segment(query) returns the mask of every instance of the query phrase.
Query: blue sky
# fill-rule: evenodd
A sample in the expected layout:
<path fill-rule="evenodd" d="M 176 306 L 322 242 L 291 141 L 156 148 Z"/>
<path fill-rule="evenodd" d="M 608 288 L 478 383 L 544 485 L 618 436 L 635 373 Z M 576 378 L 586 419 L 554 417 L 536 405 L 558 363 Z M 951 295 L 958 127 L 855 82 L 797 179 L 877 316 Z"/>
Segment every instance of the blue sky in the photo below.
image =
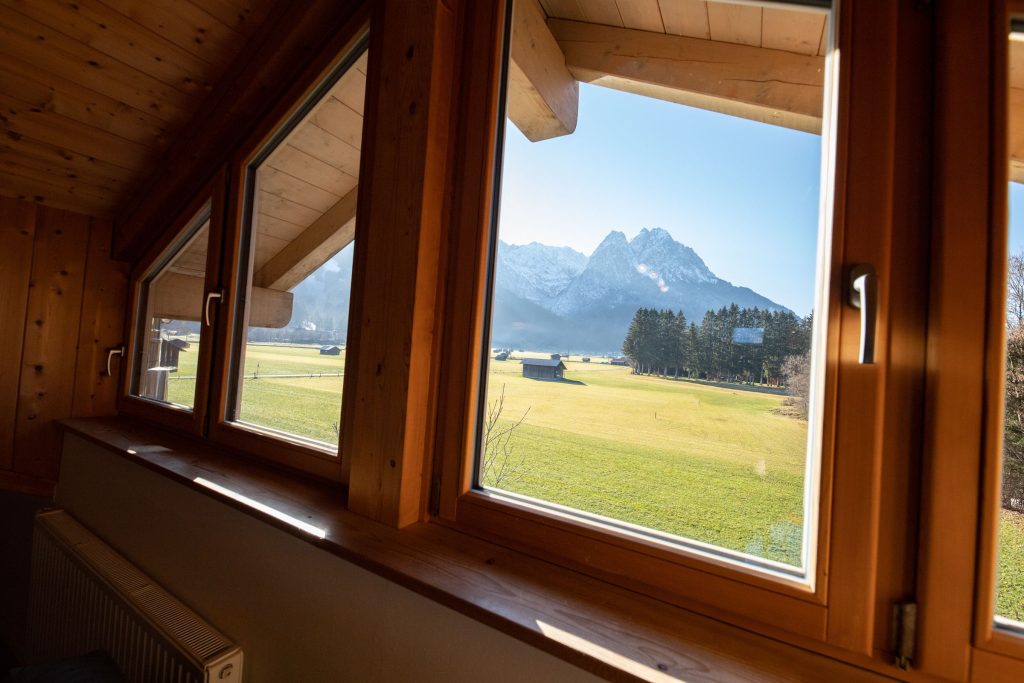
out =
<path fill-rule="evenodd" d="M 550 245 L 569 246 L 589 255 L 610 230 L 621 230 L 630 239 L 643 228 L 661 227 L 697 252 L 715 274 L 737 285 L 747 286 L 804 316 L 812 309 L 819 208 L 820 136 L 809 134 L 581 83 L 578 126 L 574 134 L 536 143 L 529 142 L 510 122 L 506 127 L 500 235 L 507 243 L 522 244 L 535 241 Z"/>
<path fill-rule="evenodd" d="M 1010 182 L 1009 188 L 1009 254 L 1017 254 L 1024 252 L 1024 183 Z"/>

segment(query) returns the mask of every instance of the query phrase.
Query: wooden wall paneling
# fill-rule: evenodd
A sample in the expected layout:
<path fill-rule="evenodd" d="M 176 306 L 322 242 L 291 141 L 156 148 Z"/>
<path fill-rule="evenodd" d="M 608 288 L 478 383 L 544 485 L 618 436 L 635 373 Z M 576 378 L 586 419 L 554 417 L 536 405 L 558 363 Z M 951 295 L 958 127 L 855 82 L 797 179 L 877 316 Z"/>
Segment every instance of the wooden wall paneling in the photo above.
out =
<path fill-rule="evenodd" d="M 360 186 L 356 241 L 364 287 L 353 293 L 349 346 L 345 387 L 348 404 L 343 412 L 342 453 L 349 469 L 349 509 L 397 527 L 421 520 L 426 512 L 424 475 L 432 454 L 434 368 L 436 361 L 435 312 L 448 155 L 449 118 L 455 67 L 455 31 L 459 4 L 431 0 L 387 0 L 379 5 L 371 28 L 370 84 L 380 84 L 367 94 L 366 166 Z M 351 391 L 350 376 L 357 375 L 358 392 Z"/>
<path fill-rule="evenodd" d="M 12 469 L 14 457 L 15 433 L 23 339 L 23 325 L 28 299 L 36 224 L 37 207 L 31 203 L 0 197 L 0 236 L 3 246 L 0 250 L 0 471 Z"/>
<path fill-rule="evenodd" d="M 59 459 L 59 433 L 53 421 L 71 414 L 85 266 L 88 250 L 89 220 L 86 216 L 65 211 L 43 208 L 39 210 L 28 303 L 24 324 L 24 339 L 16 429 L 14 470 L 31 477 L 52 481 L 57 479 Z"/>
<path fill-rule="evenodd" d="M 153 174 L 136 186 L 132 201 L 122 208 L 115 223 L 115 257 L 131 260 L 144 250 L 180 206 L 202 189 L 219 167 L 225 163 L 276 107 L 294 81 L 295 74 L 314 60 L 344 22 L 365 11 L 363 4 L 315 3 L 298 13 L 289 4 L 278 4 L 220 80 L 225 86 L 213 91 L 157 165 Z"/>
<path fill-rule="evenodd" d="M 113 376 L 106 376 L 107 350 L 126 343 L 124 325 L 128 286 L 128 264 L 110 259 L 112 224 L 108 221 L 93 219 L 91 223 L 78 340 L 78 347 L 71 417 L 115 415 L 116 411 L 118 380 L 121 372 L 125 370 L 128 359 L 123 356 L 115 359 L 111 367 Z"/>

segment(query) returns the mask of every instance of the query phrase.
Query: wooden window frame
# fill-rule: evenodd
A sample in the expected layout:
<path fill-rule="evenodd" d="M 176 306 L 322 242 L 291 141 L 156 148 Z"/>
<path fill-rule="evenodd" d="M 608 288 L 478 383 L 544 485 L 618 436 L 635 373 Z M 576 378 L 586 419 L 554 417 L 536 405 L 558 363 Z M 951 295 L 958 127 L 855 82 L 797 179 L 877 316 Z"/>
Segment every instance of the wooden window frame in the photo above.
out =
<path fill-rule="evenodd" d="M 764 575 L 607 532 L 590 524 L 502 502 L 472 489 L 485 295 L 496 176 L 497 133 L 506 14 L 503 3 L 470 9 L 468 59 L 461 75 L 460 130 L 465 134 L 453 181 L 448 283 L 439 403 L 447 408 L 439 417 L 431 509 L 434 521 L 591 574 L 669 602 L 820 650 L 842 650 L 865 661 L 875 660 L 889 649 L 890 605 L 910 589 L 907 568 L 911 553 L 887 554 L 887 548 L 907 546 L 912 533 L 914 443 L 915 410 L 884 413 L 879 399 L 884 387 L 896 398 L 917 396 L 923 379 L 924 267 L 896 267 L 921 249 L 924 222 L 905 234 L 894 231 L 896 219 L 922 217 L 893 203 L 894 187 L 899 181 L 920 192 L 912 177 L 922 170 L 896 154 L 897 146 L 918 144 L 920 136 L 897 141 L 894 129 L 877 134 L 878 121 L 892 121 L 897 106 L 896 73 L 884 68 L 897 53 L 897 15 L 909 15 L 911 9 L 842 2 L 836 11 L 841 61 L 835 172 L 828 338 L 822 451 L 817 574 L 813 592 L 775 580 Z M 851 263 L 876 263 L 882 278 L 878 337 L 885 340 L 877 367 L 856 365 L 858 320 L 838 291 Z M 869 406 L 867 410 L 839 412 L 836 408 L 836 386 Z M 848 137 L 858 129 L 866 139 L 853 146 Z M 856 453 L 865 457 L 835 459 L 836 452 Z M 887 317 L 909 309 L 912 314 L 903 320 Z M 917 30 L 922 19 L 914 17 L 905 22 Z M 865 55 L 852 70 L 850 55 Z M 872 97 L 851 98 L 850 92 L 872 93 Z M 912 36 L 913 51 L 923 44 Z"/>
<path fill-rule="evenodd" d="M 143 281 L 155 265 L 161 261 L 176 244 L 183 231 L 191 227 L 198 215 L 209 207 L 209 222 L 206 270 L 203 294 L 205 303 L 206 295 L 218 291 L 226 193 L 225 173 L 222 168 L 169 224 L 158 239 L 132 269 L 130 275 L 131 296 L 127 310 L 126 330 L 128 330 L 126 349 L 126 362 L 122 362 L 121 388 L 118 404 L 119 412 L 196 436 L 204 432 L 209 406 L 208 402 L 210 373 L 216 349 L 213 343 L 217 332 L 219 315 L 212 316 L 211 326 L 201 319 L 203 342 L 200 346 L 197 368 L 196 390 L 193 408 L 189 410 L 159 403 L 132 393 L 133 376 L 137 370 L 135 360 L 140 342 L 139 335 L 139 317 L 144 313 L 145 303 L 141 300 Z"/>
<path fill-rule="evenodd" d="M 1008 123 L 1009 99 L 1008 37 L 1011 16 L 1024 16 L 1024 1 L 994 0 L 980 7 L 966 2 L 946 3 L 938 15 L 937 30 L 939 45 L 937 66 L 935 203 L 936 247 L 932 252 L 933 290 L 930 366 L 956 376 L 956 382 L 935 381 L 928 389 L 929 414 L 923 492 L 919 584 L 922 618 L 919 628 L 920 667 L 925 673 L 957 680 L 1014 681 L 1024 679 L 1024 636 L 997 629 L 994 618 L 998 553 L 1005 380 L 1008 235 Z M 963 135 L 964 130 L 986 130 L 987 137 Z"/>
<path fill-rule="evenodd" d="M 280 130 L 294 122 L 320 93 L 321 85 L 332 76 L 350 69 L 353 55 L 363 50 L 370 27 L 368 8 L 365 2 L 337 34 L 330 47 L 303 72 L 282 102 L 246 141 L 230 163 L 229 200 L 227 210 L 225 245 L 221 267 L 224 274 L 225 296 L 222 310 L 223 322 L 215 340 L 217 357 L 222 360 L 212 378 L 209 439 L 229 447 L 331 481 L 344 481 L 340 439 L 336 454 L 331 454 L 295 439 L 239 424 L 228 419 L 228 406 L 232 390 L 234 348 L 240 296 L 247 286 L 248 275 L 243 263 L 249 256 L 242 253 L 246 224 L 250 165 L 267 147 L 275 144 Z M 351 396 L 349 376 L 353 359 L 349 354 L 342 393 Z M 364 141 L 360 157 L 361 169 L 372 153 L 370 141 Z M 359 287 L 356 273 L 361 272 L 355 265 L 353 277 L 353 292 Z M 357 243 L 354 258 L 358 261 L 362 255 Z M 344 401 L 339 423 L 345 425 Z M 351 332 L 347 347 L 352 348 Z"/>

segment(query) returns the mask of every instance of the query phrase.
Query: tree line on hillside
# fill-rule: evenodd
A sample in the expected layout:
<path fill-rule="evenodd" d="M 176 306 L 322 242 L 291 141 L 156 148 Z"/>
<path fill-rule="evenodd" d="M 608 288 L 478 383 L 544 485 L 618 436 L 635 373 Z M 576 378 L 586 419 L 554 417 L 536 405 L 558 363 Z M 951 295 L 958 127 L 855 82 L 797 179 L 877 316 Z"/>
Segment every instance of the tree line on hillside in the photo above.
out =
<path fill-rule="evenodd" d="M 807 360 L 810 351 L 813 316 L 800 317 L 789 311 L 772 311 L 756 308 L 741 308 L 734 304 L 705 314 L 700 324 L 687 321 L 683 312 L 642 307 L 636 311 L 623 343 L 623 351 L 636 374 L 656 374 L 665 376 L 698 378 L 714 381 L 741 382 L 786 386 L 788 378 L 799 372 L 806 374 Z"/>
<path fill-rule="evenodd" d="M 1005 508 L 1024 512 L 1024 253 L 1019 253 L 1009 258 L 1007 310 L 1007 351 L 1006 362 L 1004 435 L 1001 504 Z"/>

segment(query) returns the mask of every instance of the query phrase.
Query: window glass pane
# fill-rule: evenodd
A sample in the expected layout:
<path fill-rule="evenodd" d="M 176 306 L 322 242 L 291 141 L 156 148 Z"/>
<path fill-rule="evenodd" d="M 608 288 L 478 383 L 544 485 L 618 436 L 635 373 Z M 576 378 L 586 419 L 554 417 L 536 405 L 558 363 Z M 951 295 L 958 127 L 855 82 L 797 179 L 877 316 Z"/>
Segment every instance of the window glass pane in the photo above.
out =
<path fill-rule="evenodd" d="M 1007 305 L 1007 349 L 1005 387 L 1005 409 L 1001 508 L 999 516 L 999 551 L 998 555 L 996 613 L 999 618 L 1014 621 L 1019 628 L 1024 628 L 1024 183 L 1024 104 L 1024 41 L 1024 25 L 1020 33 L 1011 33 L 1009 46 L 1010 64 L 1010 104 L 1008 132 L 1010 144 L 1008 300 Z"/>
<path fill-rule="evenodd" d="M 544 27 L 517 15 L 512 25 L 499 207 L 496 229 L 477 475 L 479 486 L 495 495 L 799 578 L 808 570 L 815 526 L 821 388 L 819 328 L 829 231 L 820 177 L 831 141 L 822 138 L 829 14 L 780 8 L 762 23 L 759 6 L 708 2 L 710 14 L 727 13 L 734 28 L 749 24 L 763 50 L 749 48 L 751 37 L 736 28 L 713 43 L 639 25 L 644 35 L 594 23 L 548 22 L 574 76 L 579 78 L 576 127 L 552 125 L 552 116 L 572 95 L 553 97 L 534 69 L 546 57 L 532 32 Z M 624 40 L 642 38 L 647 58 L 617 58 Z M 546 92 L 552 108 L 538 107 L 538 92 Z M 734 84 L 746 79 L 757 80 L 758 88 Z"/>
<path fill-rule="evenodd" d="M 138 396 L 191 409 L 195 405 L 196 375 L 202 330 L 201 318 L 204 295 L 209 227 L 209 207 L 192 221 L 179 240 L 142 282 L 142 305 L 137 330 L 137 355 L 131 392 Z"/>
<path fill-rule="evenodd" d="M 251 200 L 246 238 L 248 275 L 243 324 L 237 337 L 234 421 L 297 439 L 331 452 L 337 451 L 345 360 L 366 75 L 367 53 L 363 50 L 340 67 L 248 170 Z"/>

